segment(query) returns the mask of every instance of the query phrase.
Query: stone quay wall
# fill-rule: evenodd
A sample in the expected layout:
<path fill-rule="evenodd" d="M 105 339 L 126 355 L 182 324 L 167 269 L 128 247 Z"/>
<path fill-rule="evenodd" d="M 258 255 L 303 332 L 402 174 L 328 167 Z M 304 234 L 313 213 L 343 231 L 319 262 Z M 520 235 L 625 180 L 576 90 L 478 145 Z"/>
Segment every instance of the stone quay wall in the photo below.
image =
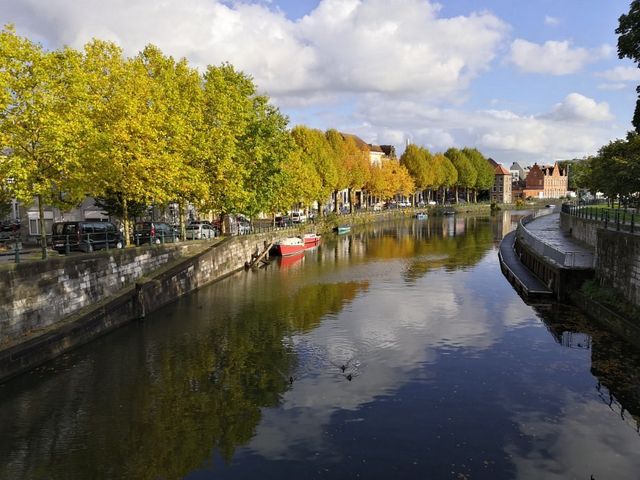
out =
<path fill-rule="evenodd" d="M 242 269 L 254 253 L 263 251 L 265 246 L 283 235 L 275 233 L 226 238 L 212 246 L 197 242 L 173 245 L 153 246 L 57 258 L 41 262 L 20 264 L 0 270 L 0 381 L 32 368 L 66 351 L 133 320 L 141 318 L 184 295 Z"/>
<path fill-rule="evenodd" d="M 560 226 L 563 232 L 567 233 L 574 238 L 583 242 L 597 249 L 598 241 L 598 231 L 601 227 L 601 222 L 598 221 L 581 218 L 562 212 L 560 215 Z"/>
<path fill-rule="evenodd" d="M 630 233 L 600 229 L 598 235 L 596 266 L 596 278 L 602 286 L 610 286 L 622 293 L 626 299 L 635 305 L 640 307 L 640 235 L 635 235 Z"/>
<path fill-rule="evenodd" d="M 601 222 L 573 216 L 565 213 L 561 213 L 561 229 L 572 236 L 595 247 L 596 255 L 595 278 L 600 285 L 612 287 L 619 291 L 632 304 L 640 307 L 640 235 L 634 234 L 628 232 L 604 229 Z"/>

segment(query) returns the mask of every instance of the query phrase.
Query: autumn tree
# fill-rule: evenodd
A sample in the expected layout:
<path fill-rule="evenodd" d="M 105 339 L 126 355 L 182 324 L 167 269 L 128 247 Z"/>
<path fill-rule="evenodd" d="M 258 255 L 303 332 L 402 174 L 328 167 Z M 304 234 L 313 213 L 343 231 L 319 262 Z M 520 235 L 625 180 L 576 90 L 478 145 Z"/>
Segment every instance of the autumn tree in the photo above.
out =
<path fill-rule="evenodd" d="M 333 193 L 334 187 L 338 181 L 338 167 L 336 157 L 333 155 L 324 132 L 301 125 L 292 128 L 291 134 L 300 151 L 300 160 L 303 164 L 312 166 L 314 174 L 318 182 L 315 192 L 315 199 L 318 203 L 319 209 L 322 215 L 322 206 L 326 200 Z M 316 182 L 315 178 L 312 183 Z"/>
<path fill-rule="evenodd" d="M 152 108 L 158 117 L 159 134 L 163 140 L 166 168 L 165 175 L 169 182 L 165 185 L 168 200 L 178 204 L 180 223 L 181 238 L 186 238 L 185 223 L 185 216 L 188 203 L 201 207 L 207 203 L 209 192 L 206 174 L 200 163 L 200 148 L 202 141 L 202 91 L 199 73 L 188 65 L 186 59 L 176 60 L 163 54 L 160 49 L 149 44 L 138 56 L 154 86 L 152 93 Z"/>
<path fill-rule="evenodd" d="M 130 232 L 128 203 L 162 204 L 171 199 L 172 193 L 168 185 L 172 185 L 174 172 L 164 135 L 162 110 L 156 106 L 159 93 L 158 85 L 150 75 L 142 58 L 125 59 L 120 48 L 113 43 L 94 40 L 85 46 L 84 69 L 91 98 L 88 103 L 87 114 L 91 121 L 92 132 L 88 139 L 88 148 L 84 149 L 85 163 L 92 173 L 94 195 L 102 196 L 114 192 L 122 199 L 123 221 L 126 244 L 130 242 Z"/>
<path fill-rule="evenodd" d="M 409 144 L 400 158 L 401 166 L 403 164 L 411 176 L 418 190 L 424 190 L 432 186 L 434 182 L 434 173 L 430 168 L 432 165 L 432 158 L 431 154 L 426 148 L 413 144 Z M 415 205 L 415 194 L 413 198 Z"/>
<path fill-rule="evenodd" d="M 83 174 L 80 151 L 84 148 L 88 122 L 79 107 L 85 95 L 80 53 L 68 48 L 47 52 L 39 45 L 17 35 L 13 27 L 7 26 L 0 33 L 0 68 L 2 85 L 0 122 L 2 161 L 0 169 L 5 184 L 9 178 L 11 195 L 21 201 L 29 204 L 36 198 L 39 212 L 39 232 L 43 258 L 47 257 L 44 204 L 62 208 L 72 206 L 81 200 L 89 184 Z"/>

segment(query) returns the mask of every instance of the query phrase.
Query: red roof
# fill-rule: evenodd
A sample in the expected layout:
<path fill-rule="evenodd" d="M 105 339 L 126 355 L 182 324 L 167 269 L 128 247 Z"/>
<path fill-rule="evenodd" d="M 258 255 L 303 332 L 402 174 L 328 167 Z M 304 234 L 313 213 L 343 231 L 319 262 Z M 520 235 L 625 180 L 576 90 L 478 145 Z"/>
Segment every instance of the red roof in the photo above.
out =
<path fill-rule="evenodd" d="M 505 167 L 501 165 L 497 165 L 495 169 L 495 174 L 506 175 L 511 175 L 510 171 L 505 168 Z"/>

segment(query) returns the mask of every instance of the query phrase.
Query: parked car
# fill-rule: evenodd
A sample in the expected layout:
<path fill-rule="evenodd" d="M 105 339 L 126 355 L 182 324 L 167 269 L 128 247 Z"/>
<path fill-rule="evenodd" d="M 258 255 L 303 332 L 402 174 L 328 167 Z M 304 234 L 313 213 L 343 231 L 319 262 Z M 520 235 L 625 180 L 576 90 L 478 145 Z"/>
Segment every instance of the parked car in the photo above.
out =
<path fill-rule="evenodd" d="M 236 232 L 240 235 L 244 235 L 252 233 L 251 232 L 251 223 L 247 220 L 242 218 L 238 218 L 237 221 L 238 232 Z"/>
<path fill-rule="evenodd" d="M 186 226 L 186 238 L 191 240 L 198 239 L 208 239 L 216 237 L 218 233 L 215 227 L 207 222 L 208 223 L 200 222 L 195 222 L 197 223 L 192 223 Z"/>
<path fill-rule="evenodd" d="M 51 242 L 52 248 L 60 253 L 66 252 L 67 248 L 71 251 L 76 250 L 87 252 L 100 249 L 108 248 L 122 248 L 124 244 L 123 236 L 113 223 L 105 222 L 71 221 L 73 222 L 57 222 L 52 225 L 52 231 Z"/>
<path fill-rule="evenodd" d="M 276 216 L 275 219 L 275 226 L 278 227 L 288 227 L 292 225 L 292 221 L 290 217 L 286 216 Z"/>
<path fill-rule="evenodd" d="M 305 223 L 307 219 L 307 217 L 303 212 L 299 211 L 295 211 L 291 213 L 291 219 L 292 223 Z"/>
<path fill-rule="evenodd" d="M 139 222 L 135 224 L 133 236 L 134 243 L 137 245 L 148 243 L 158 244 L 178 241 L 179 237 L 179 233 L 167 223 L 159 222 Z"/>
<path fill-rule="evenodd" d="M 373 207 L 373 211 L 379 211 L 383 210 L 384 206 L 384 204 L 383 202 L 380 202 L 373 204 L 372 209 Z"/>
<path fill-rule="evenodd" d="M 2 222 L 0 225 L 0 241 L 13 240 L 19 236 L 20 232 L 20 224 L 17 222 Z"/>

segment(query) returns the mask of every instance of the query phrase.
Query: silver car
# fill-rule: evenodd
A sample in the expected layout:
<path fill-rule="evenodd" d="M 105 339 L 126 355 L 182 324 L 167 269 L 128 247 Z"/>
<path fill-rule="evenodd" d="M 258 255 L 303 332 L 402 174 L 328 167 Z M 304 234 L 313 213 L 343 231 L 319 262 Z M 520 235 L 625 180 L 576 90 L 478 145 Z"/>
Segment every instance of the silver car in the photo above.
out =
<path fill-rule="evenodd" d="M 191 224 L 186 226 L 186 238 L 191 240 L 200 239 L 208 239 L 216 237 L 216 231 L 215 227 L 209 224 L 203 223 L 197 224 Z"/>

